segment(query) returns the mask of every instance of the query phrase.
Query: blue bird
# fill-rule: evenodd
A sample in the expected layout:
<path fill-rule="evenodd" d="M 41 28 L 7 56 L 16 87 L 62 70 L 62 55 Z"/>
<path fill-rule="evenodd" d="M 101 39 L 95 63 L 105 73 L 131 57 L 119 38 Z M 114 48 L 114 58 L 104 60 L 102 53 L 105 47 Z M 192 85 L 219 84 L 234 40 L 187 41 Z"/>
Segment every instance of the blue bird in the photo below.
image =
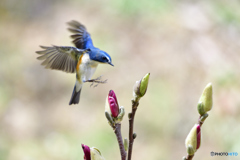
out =
<path fill-rule="evenodd" d="M 76 80 L 75 84 L 69 104 L 69 105 L 74 104 L 79 104 L 80 94 L 82 89 L 83 83 L 88 82 L 105 83 L 105 81 L 100 81 L 99 78 L 95 79 L 91 79 L 92 76 L 97 68 L 98 64 L 109 64 L 113 66 L 111 58 L 109 54 L 102 50 L 98 48 L 94 47 L 90 34 L 86 30 L 85 26 L 78 22 L 73 20 L 67 24 L 71 27 L 67 29 L 74 34 L 70 37 L 74 40 L 72 41 L 76 47 L 62 46 L 54 46 L 50 47 L 40 46 L 44 50 L 35 52 L 41 55 L 36 59 L 43 60 L 42 65 L 50 69 L 61 70 L 68 73 L 76 73 Z"/>

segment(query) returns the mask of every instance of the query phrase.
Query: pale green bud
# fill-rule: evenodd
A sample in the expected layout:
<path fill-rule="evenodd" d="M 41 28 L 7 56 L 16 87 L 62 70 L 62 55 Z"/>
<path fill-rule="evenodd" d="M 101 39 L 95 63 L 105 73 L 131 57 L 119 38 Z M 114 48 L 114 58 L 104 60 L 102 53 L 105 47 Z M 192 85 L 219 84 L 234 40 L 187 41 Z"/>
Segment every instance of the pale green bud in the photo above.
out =
<path fill-rule="evenodd" d="M 208 116 L 208 114 L 206 113 L 200 117 L 201 122 L 204 122 L 205 120 Z"/>
<path fill-rule="evenodd" d="M 119 113 L 116 119 L 116 122 L 120 123 L 122 120 L 125 114 L 125 110 L 123 106 L 120 106 L 119 111 Z"/>
<path fill-rule="evenodd" d="M 200 147 L 201 141 L 201 129 L 199 124 L 195 124 L 189 133 L 185 141 L 185 145 L 187 149 L 187 151 L 191 153 L 191 154 L 188 155 L 192 155 L 192 149 L 193 147 L 193 151 L 196 152 L 196 150 Z"/>
<path fill-rule="evenodd" d="M 134 90 L 133 94 L 135 98 L 135 99 L 139 99 L 139 98 L 144 96 L 147 90 L 148 84 L 150 73 L 146 74 L 140 81 L 136 81 L 136 82 L 134 86 Z"/>
<path fill-rule="evenodd" d="M 188 155 L 194 155 L 195 152 L 193 146 L 192 145 L 188 145 L 187 147 L 187 151 Z"/>
<path fill-rule="evenodd" d="M 95 147 L 91 147 L 90 149 L 91 155 L 91 160 L 104 160 L 106 159 L 102 156 L 100 151 L 98 151 L 100 150 Z"/>
<path fill-rule="evenodd" d="M 202 115 L 211 110 L 212 108 L 213 103 L 212 100 L 212 85 L 210 82 L 205 88 L 203 91 L 203 92 L 199 100 L 200 101 L 198 102 L 203 104 L 203 108 L 204 112 L 205 113 L 201 112 L 202 114 L 200 115 Z"/>
<path fill-rule="evenodd" d="M 140 93 L 142 96 L 145 95 L 145 94 L 147 90 L 148 84 L 150 73 L 147 74 L 142 78 L 140 88 Z"/>
<path fill-rule="evenodd" d="M 108 111 L 105 111 L 105 115 L 107 119 L 110 126 L 113 127 L 115 126 L 115 124 L 112 117 Z"/>
<path fill-rule="evenodd" d="M 198 108 L 197 108 L 200 115 L 204 115 L 206 113 L 204 109 L 203 103 L 201 102 L 198 103 Z"/>
<path fill-rule="evenodd" d="M 124 148 L 126 152 L 128 149 L 128 139 L 126 137 L 124 140 Z"/>

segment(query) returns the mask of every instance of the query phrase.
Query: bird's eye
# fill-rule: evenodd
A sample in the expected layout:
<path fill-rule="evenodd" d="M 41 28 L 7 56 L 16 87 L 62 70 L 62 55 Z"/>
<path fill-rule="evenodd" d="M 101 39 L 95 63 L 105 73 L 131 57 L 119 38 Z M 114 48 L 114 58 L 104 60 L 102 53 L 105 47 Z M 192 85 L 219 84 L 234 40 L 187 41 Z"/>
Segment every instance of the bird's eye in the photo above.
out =
<path fill-rule="evenodd" d="M 107 58 L 106 57 L 102 57 L 103 60 L 107 60 Z"/>

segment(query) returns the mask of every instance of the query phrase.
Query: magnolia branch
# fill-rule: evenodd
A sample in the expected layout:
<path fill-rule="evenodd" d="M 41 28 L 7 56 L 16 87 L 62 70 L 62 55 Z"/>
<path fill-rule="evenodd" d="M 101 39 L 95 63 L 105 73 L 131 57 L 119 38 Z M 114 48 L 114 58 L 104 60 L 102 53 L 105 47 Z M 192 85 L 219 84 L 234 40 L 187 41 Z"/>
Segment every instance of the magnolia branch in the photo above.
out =
<path fill-rule="evenodd" d="M 126 151 L 125 151 L 123 142 L 121 132 L 121 124 L 120 123 L 116 123 L 115 127 L 114 132 L 116 135 L 120 150 L 121 155 L 121 159 L 123 160 L 126 160 Z"/>
<path fill-rule="evenodd" d="M 135 137 L 136 138 L 133 133 L 134 123 L 134 119 L 138 104 L 139 104 L 138 101 L 136 101 L 132 100 L 132 111 L 133 112 L 129 113 L 129 141 L 128 156 L 128 160 L 131 160 L 132 154 L 132 150 Z"/>

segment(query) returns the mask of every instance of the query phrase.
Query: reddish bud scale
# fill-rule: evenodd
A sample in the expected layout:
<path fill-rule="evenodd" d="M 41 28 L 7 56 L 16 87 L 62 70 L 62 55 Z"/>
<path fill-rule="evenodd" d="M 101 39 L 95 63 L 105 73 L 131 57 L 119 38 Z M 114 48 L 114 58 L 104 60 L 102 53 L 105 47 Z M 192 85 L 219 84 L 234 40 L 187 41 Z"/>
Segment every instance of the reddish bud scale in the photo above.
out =
<path fill-rule="evenodd" d="M 110 90 L 108 96 L 108 101 L 112 115 L 115 119 L 118 115 L 119 113 L 119 107 L 116 95 L 113 90 Z"/>
<path fill-rule="evenodd" d="M 109 91 L 109 96 L 113 97 L 115 100 L 118 105 L 118 103 L 117 98 L 115 92 L 112 90 Z"/>
<path fill-rule="evenodd" d="M 200 147 L 201 139 L 201 128 L 199 124 L 197 127 L 197 145 L 196 149 L 198 149 Z"/>
<path fill-rule="evenodd" d="M 84 154 L 84 160 L 91 160 L 91 156 L 90 149 L 87 145 L 82 144 L 82 146 Z"/>

